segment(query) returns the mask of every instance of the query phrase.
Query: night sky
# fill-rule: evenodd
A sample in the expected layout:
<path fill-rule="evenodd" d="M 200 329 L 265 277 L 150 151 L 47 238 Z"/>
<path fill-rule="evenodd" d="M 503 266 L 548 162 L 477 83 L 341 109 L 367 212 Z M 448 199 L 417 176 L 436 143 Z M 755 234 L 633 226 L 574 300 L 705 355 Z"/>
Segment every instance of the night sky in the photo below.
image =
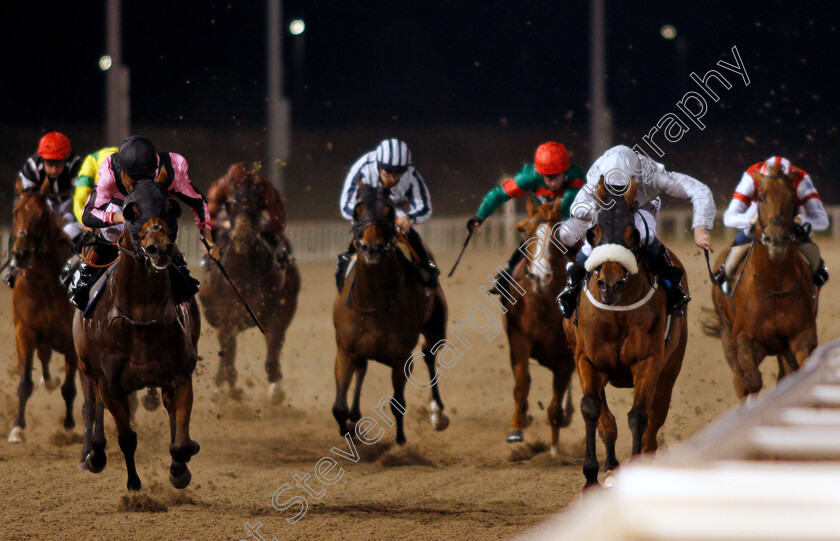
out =
<path fill-rule="evenodd" d="M 404 123 L 499 122 L 550 124 L 571 116 L 585 117 L 588 88 L 588 4 L 584 2 L 480 2 L 284 1 L 285 20 L 302 17 L 308 25 L 302 39 L 286 35 L 287 91 L 293 99 L 296 124 L 307 126 Z M 840 9 L 832 1 L 787 7 L 781 2 L 607 2 L 609 97 L 618 121 L 643 122 L 665 112 L 692 85 L 683 71 L 706 72 L 736 44 L 749 68 L 752 86 L 727 95 L 726 104 L 744 117 L 758 118 L 766 114 L 809 117 L 835 114 Z M 208 2 L 155 0 L 124 2 L 124 58 L 131 71 L 132 117 L 137 123 L 262 124 L 264 113 L 265 75 L 265 3 L 257 1 Z M 2 119 L 9 124 L 102 121 L 104 77 L 96 62 L 105 51 L 104 2 L 33 2 L 4 6 L 2 70 L 4 74 Z M 687 50 L 682 71 L 675 41 L 665 41 L 658 33 L 664 23 L 674 24 Z"/>
<path fill-rule="evenodd" d="M 303 203 L 290 211 L 337 217 L 337 193 L 346 168 L 381 137 L 401 136 L 412 143 L 416 160 L 438 202 L 435 212 L 468 213 L 501 174 L 512 174 L 542 140 L 557 138 L 569 144 L 574 159 L 588 168 L 589 2 L 580 1 L 352 1 L 284 0 L 284 29 L 292 18 L 304 18 L 307 29 L 301 38 L 285 33 L 286 90 L 293 108 L 293 153 L 288 172 L 296 178 L 286 195 Z M 733 85 L 702 119 L 709 128 L 701 136 L 696 128 L 670 153 L 665 163 L 700 177 L 725 201 L 743 168 L 774 153 L 785 153 L 814 176 L 828 203 L 840 199 L 833 180 L 840 165 L 837 101 L 840 9 L 835 2 L 624 2 L 607 0 L 608 100 L 615 118 L 615 142 L 637 142 L 665 114 L 678 112 L 675 104 L 689 91 L 699 90 L 688 74 L 703 75 L 721 60 L 733 62 L 731 47 L 737 46 L 751 82 L 747 88 L 735 73 L 723 71 Z M 212 2 L 147 0 L 123 2 L 124 60 L 131 72 L 132 125 L 157 129 L 168 138 L 161 144 L 189 155 L 200 186 L 205 187 L 235 159 L 261 159 L 265 117 L 265 5 L 263 1 Z M 71 130 L 83 154 L 104 143 L 98 133 L 103 121 L 105 76 L 96 63 L 105 50 L 105 1 L 61 2 L 32 1 L 3 7 L 0 62 L 4 80 L 0 112 L 4 137 L 26 133 L 25 140 L 7 143 L 0 170 L 8 178 L 34 149 L 38 134 L 56 128 Z M 677 40 L 663 40 L 659 29 L 666 23 L 677 27 Z M 455 127 L 476 127 L 493 139 L 493 145 Z M 468 193 L 457 199 L 442 197 L 451 182 Z M 232 137 L 225 155 L 218 154 L 220 137 Z"/>

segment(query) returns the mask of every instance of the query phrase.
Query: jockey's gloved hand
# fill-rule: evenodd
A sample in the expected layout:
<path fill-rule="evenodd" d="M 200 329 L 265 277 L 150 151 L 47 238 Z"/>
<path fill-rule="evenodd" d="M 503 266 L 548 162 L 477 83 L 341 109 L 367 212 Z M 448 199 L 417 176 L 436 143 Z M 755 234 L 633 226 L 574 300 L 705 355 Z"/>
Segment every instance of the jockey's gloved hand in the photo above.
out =
<path fill-rule="evenodd" d="M 473 232 L 474 229 L 478 227 L 483 223 L 484 219 L 478 216 L 474 216 L 467 221 L 466 227 L 469 232 Z"/>

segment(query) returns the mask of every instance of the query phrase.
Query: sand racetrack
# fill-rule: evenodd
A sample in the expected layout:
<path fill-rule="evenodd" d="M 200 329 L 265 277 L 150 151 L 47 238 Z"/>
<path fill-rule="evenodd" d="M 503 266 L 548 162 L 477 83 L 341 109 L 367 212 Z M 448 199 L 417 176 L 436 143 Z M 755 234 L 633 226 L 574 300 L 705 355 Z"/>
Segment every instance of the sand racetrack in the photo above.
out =
<path fill-rule="evenodd" d="M 76 437 L 68 437 L 61 425 L 63 405 L 59 390 L 49 393 L 38 384 L 28 406 L 26 440 L 21 446 L 5 443 L 16 411 L 17 365 L 9 288 L 0 288 L 0 432 L 0 537 L 4 540 L 43 539 L 250 539 L 242 525 L 261 522 L 264 539 L 494 539 L 512 537 L 564 507 L 578 496 L 582 487 L 583 421 L 576 410 L 572 425 L 561 433 L 561 457 L 552 460 L 547 451 L 549 431 L 543 408 L 550 400 L 550 371 L 533 364 L 530 406 L 536 421 L 525 431 L 526 443 L 511 447 L 505 441 L 513 405 L 511 376 L 504 332 L 490 342 L 467 327 L 464 334 L 475 346 L 454 366 L 444 371 L 439 384 L 452 423 L 445 432 L 434 432 L 427 419 L 428 393 L 407 385 L 406 447 L 393 446 L 393 428 L 377 446 L 359 445 L 360 462 L 337 459 L 345 475 L 328 488 L 310 478 L 313 488 L 327 490 L 319 500 L 308 496 L 308 513 L 293 525 L 286 521 L 298 508 L 280 512 L 271 506 L 272 493 L 288 482 L 293 486 L 279 501 L 306 494 L 294 485 L 293 475 L 312 475 L 316 462 L 334 447 L 346 448 L 332 417 L 334 344 L 331 311 L 334 289 L 331 263 L 301 264 L 303 285 L 299 307 L 282 356 L 286 401 L 277 407 L 266 400 L 267 385 L 262 367 L 264 344 L 255 329 L 241 335 L 237 363 L 245 396 L 239 403 L 213 393 L 218 346 L 213 328 L 203 325 L 191 434 L 203 447 L 190 464 L 193 484 L 179 493 L 168 484 L 168 423 L 164 409 L 137 412 L 136 428 L 138 435 L 137 467 L 144 486 L 138 495 L 127 495 L 124 463 L 111 417 L 107 413 L 108 467 L 99 475 L 78 471 L 81 400 L 78 396 Z M 690 304 L 688 349 L 663 434 L 666 445 L 688 437 L 737 402 L 719 341 L 702 335 L 701 308 L 712 306 L 702 253 L 687 244 L 672 245 L 688 267 L 694 301 Z M 454 278 L 443 280 L 453 324 L 484 296 L 478 290 L 495 266 L 505 261 L 509 253 L 469 250 Z M 839 336 L 837 274 L 822 294 L 819 327 L 820 343 Z M 389 369 L 372 362 L 365 383 L 361 410 L 367 415 L 378 398 L 391 393 Z M 626 422 L 630 393 L 609 388 L 607 394 L 619 425 L 619 458 L 625 461 L 629 453 L 629 432 Z M 818 239 L 830 269 L 840 268 L 840 252 L 829 252 L 830 239 Z M 775 359 L 764 362 L 765 385 L 775 382 Z M 438 259 L 447 272 L 456 254 L 438 249 Z M 572 377 L 575 408 L 581 400 L 576 376 Z M 37 361 L 33 379 L 41 376 Z M 64 364 L 54 355 L 54 368 Z"/>

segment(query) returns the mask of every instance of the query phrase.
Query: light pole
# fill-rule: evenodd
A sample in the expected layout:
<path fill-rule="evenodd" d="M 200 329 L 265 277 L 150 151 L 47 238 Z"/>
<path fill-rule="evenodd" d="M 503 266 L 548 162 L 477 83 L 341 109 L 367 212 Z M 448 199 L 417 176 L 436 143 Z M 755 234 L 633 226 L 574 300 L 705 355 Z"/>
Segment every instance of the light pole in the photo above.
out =
<path fill-rule="evenodd" d="M 116 145 L 129 134 L 130 124 L 130 106 L 129 69 L 122 64 L 121 35 L 121 0 L 108 0 L 106 6 L 106 55 L 101 58 L 99 62 L 100 69 L 106 72 L 105 140 L 107 145 Z"/>
<path fill-rule="evenodd" d="M 612 139 L 612 115 L 606 100 L 606 58 L 605 27 L 606 21 L 604 0 L 591 0 L 590 27 L 591 40 L 590 45 L 590 98 L 591 102 L 590 121 L 590 143 L 591 161 L 595 160 L 606 150 L 610 147 Z"/>
<path fill-rule="evenodd" d="M 269 181 L 283 194 L 283 164 L 289 158 L 290 136 L 290 103 L 283 96 L 282 4 L 281 0 L 268 0 L 267 7 L 267 61 L 268 81 L 267 98 L 268 112 L 267 172 Z"/>

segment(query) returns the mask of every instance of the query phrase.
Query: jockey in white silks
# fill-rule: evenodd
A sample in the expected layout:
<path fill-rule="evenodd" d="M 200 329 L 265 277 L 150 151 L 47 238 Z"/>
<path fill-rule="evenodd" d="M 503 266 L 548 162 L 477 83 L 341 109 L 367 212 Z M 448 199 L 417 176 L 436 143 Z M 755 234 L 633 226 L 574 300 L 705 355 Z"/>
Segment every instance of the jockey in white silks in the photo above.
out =
<path fill-rule="evenodd" d="M 603 177 L 606 185 L 614 193 L 624 193 L 631 178 L 635 178 L 638 187 L 636 197 L 635 226 L 640 235 L 641 258 L 665 286 L 668 294 L 668 313 L 676 317 L 684 314 L 683 308 L 691 299 L 680 284 L 683 271 L 673 264 L 665 247 L 656 237 L 656 219 L 661 203 L 658 196 L 662 193 L 691 201 L 694 211 L 692 225 L 696 245 L 701 248 L 711 250 L 711 243 L 708 231 L 712 229 L 716 210 L 711 190 L 703 183 L 685 174 L 667 171 L 663 165 L 620 144 L 608 150 L 588 170 L 585 187 L 579 191 L 571 209 L 571 217 L 560 229 L 560 240 L 567 247 L 574 246 L 585 234 L 589 226 L 594 225 L 599 203 L 595 195 L 599 180 Z M 577 260 L 568 264 L 566 286 L 557 299 L 561 311 L 566 318 L 571 317 L 575 310 L 586 270 L 584 265 L 593 248 L 586 242 L 578 253 Z"/>

